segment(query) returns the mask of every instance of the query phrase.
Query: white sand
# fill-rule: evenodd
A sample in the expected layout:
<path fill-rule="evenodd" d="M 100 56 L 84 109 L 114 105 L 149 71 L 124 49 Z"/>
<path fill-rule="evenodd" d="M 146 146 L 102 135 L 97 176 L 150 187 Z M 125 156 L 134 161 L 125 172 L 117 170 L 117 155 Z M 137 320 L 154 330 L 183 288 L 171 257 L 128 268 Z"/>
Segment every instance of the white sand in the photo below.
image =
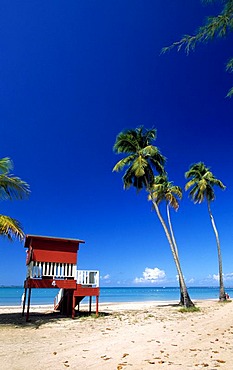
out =
<path fill-rule="evenodd" d="M 28 324 L 21 316 L 21 309 L 14 307 L 0 307 L 0 369 L 5 370 L 28 370 L 34 369 L 38 370 L 63 369 L 68 368 L 72 369 L 119 370 L 164 369 L 181 370 L 206 368 L 210 370 L 217 369 L 233 370 L 233 303 L 229 302 L 224 304 L 216 301 L 198 301 L 201 312 L 187 313 L 178 312 L 179 308 L 172 302 L 155 302 L 107 304 L 100 304 L 100 317 L 96 318 L 83 315 L 74 319 L 64 318 L 56 314 L 51 314 L 51 307 L 47 306 L 32 307 L 31 320 Z"/>

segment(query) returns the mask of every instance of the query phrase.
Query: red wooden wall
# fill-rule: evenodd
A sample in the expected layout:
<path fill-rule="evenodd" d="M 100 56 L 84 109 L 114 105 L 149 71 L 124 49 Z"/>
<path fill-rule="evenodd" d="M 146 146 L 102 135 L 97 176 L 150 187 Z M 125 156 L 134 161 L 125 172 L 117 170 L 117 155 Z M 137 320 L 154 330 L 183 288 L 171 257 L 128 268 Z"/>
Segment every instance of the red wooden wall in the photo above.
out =
<path fill-rule="evenodd" d="M 79 248 L 79 244 L 85 241 L 74 239 L 56 238 L 50 237 L 46 237 L 31 235 L 27 235 L 25 242 L 25 248 L 27 248 L 27 265 L 30 261 L 47 262 L 65 263 L 76 264 L 77 262 L 77 255 Z"/>

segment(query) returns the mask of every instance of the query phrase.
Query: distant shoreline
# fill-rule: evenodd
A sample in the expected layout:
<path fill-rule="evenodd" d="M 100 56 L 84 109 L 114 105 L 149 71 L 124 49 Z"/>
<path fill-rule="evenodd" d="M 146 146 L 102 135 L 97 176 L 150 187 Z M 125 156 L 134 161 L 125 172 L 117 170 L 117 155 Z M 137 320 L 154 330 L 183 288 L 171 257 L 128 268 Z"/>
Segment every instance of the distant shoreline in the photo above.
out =
<path fill-rule="evenodd" d="M 167 287 L 163 288 L 157 287 L 142 287 L 110 288 L 100 287 L 100 302 L 105 304 L 135 302 L 154 302 L 179 301 L 180 295 L 179 287 L 172 287 L 174 288 Z M 20 306 L 22 298 L 25 289 L 21 287 L 0 287 L 0 307 L 7 306 Z M 31 305 L 35 306 L 42 305 L 53 305 L 54 299 L 58 292 L 58 289 L 51 288 L 47 289 L 32 289 L 31 301 Z M 193 301 L 199 300 L 218 299 L 219 297 L 219 287 L 198 287 L 196 288 L 189 288 L 189 295 Z M 233 297 L 233 288 L 225 288 L 230 297 Z M 82 301 L 82 304 L 88 303 L 88 297 Z M 93 298 L 93 305 L 95 301 L 95 298 Z"/>
<path fill-rule="evenodd" d="M 144 309 L 150 307 L 159 307 L 157 306 L 165 307 L 171 305 L 179 305 L 179 300 L 153 300 L 149 301 L 137 301 L 131 302 L 133 301 L 123 302 L 99 302 L 99 310 L 106 309 L 111 311 L 118 310 L 139 310 Z M 43 312 L 47 310 L 53 310 L 53 304 L 34 304 L 30 305 L 30 311 Z M 7 310 L 12 311 L 12 310 L 17 311 L 22 311 L 22 305 L 2 305 L 0 308 L 0 314 L 7 311 Z M 195 304 L 201 303 L 218 301 L 218 299 L 211 299 L 207 298 L 207 299 L 194 300 Z M 80 309 L 88 309 L 89 305 L 86 303 L 80 304 Z M 95 311 L 95 304 L 93 304 L 92 310 Z"/>

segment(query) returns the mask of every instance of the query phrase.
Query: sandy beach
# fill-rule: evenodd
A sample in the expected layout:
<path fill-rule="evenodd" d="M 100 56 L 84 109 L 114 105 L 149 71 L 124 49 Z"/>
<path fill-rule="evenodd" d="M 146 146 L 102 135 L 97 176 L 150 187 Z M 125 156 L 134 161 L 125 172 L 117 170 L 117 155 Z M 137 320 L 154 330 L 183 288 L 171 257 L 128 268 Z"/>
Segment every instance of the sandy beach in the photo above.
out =
<path fill-rule="evenodd" d="M 67 368 L 74 369 L 120 370 L 163 369 L 229 369 L 233 369 L 233 302 L 221 303 L 213 300 L 195 302 L 201 312 L 187 313 L 179 313 L 179 306 L 171 302 L 155 302 L 107 304 L 100 304 L 100 315 L 97 319 L 95 315 L 87 316 L 84 310 L 74 319 L 61 317 L 59 313 L 52 313 L 52 306 L 46 306 L 32 307 L 31 311 L 30 322 L 26 323 L 22 316 L 20 307 L 0 307 L 0 366 L 2 370 L 21 370 L 37 368 L 37 370 L 52 369 L 58 370 Z"/>

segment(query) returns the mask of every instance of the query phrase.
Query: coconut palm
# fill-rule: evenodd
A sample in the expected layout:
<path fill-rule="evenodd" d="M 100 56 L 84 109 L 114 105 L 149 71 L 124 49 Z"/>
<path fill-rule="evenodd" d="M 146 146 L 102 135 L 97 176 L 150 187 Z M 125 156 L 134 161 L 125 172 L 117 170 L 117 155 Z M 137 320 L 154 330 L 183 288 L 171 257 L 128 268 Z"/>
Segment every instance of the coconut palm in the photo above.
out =
<path fill-rule="evenodd" d="M 160 174 L 164 173 L 165 158 L 161 154 L 157 147 L 151 145 L 152 141 L 156 139 L 156 129 L 144 130 L 142 126 L 133 130 L 128 130 L 120 132 L 116 139 L 113 149 L 117 154 L 121 153 L 129 155 L 122 159 L 114 166 L 113 171 L 121 171 L 125 166 L 129 166 L 123 177 L 124 188 L 127 189 L 132 185 L 138 190 L 140 190 L 144 187 L 150 187 L 154 180 L 154 175 L 153 168 Z"/>
<path fill-rule="evenodd" d="M 28 196 L 29 192 L 29 185 L 18 177 L 13 176 L 10 172 L 13 168 L 13 163 L 8 157 L 0 159 L 0 199 L 5 200 L 22 199 L 27 196 Z M 5 236 L 10 240 L 12 240 L 14 236 L 20 240 L 23 240 L 24 234 L 22 228 L 20 224 L 17 220 L 5 215 L 0 215 L 0 235 Z"/>
<path fill-rule="evenodd" d="M 216 186 L 220 187 L 222 189 L 226 189 L 223 183 L 215 177 L 208 167 L 207 168 L 203 162 L 198 162 L 200 163 L 193 164 L 190 168 L 185 174 L 185 178 L 190 179 L 186 184 L 185 189 L 187 190 L 191 189 L 189 194 L 192 199 L 195 203 L 201 203 L 206 199 L 209 214 L 212 226 L 215 234 L 217 246 L 218 255 L 219 273 L 219 277 L 220 291 L 219 298 L 221 301 L 226 300 L 226 295 L 224 287 L 223 279 L 222 264 L 222 260 L 220 244 L 219 236 L 211 209 L 210 203 L 215 199 L 215 195 L 213 187 Z"/>
<path fill-rule="evenodd" d="M 151 199 L 154 208 L 161 223 L 169 243 L 176 266 L 184 295 L 184 305 L 188 307 L 194 304 L 188 299 L 187 290 L 180 265 L 179 259 L 168 228 L 161 214 L 157 203 L 152 196 L 152 186 L 154 182 L 154 168 L 160 175 L 165 174 L 164 167 L 165 159 L 157 147 L 151 144 L 156 138 L 156 129 L 147 130 L 140 127 L 133 130 L 128 130 L 122 131 L 117 137 L 113 149 L 117 154 L 122 153 L 128 155 L 122 159 L 114 166 L 113 171 L 119 171 L 126 167 L 128 167 L 123 177 L 124 188 L 127 189 L 133 186 L 139 191 L 143 188 L 151 195 Z"/>
<path fill-rule="evenodd" d="M 172 240 L 178 257 L 178 250 L 176 241 L 172 225 L 170 213 L 171 206 L 176 212 L 179 207 L 179 201 L 182 197 L 182 191 L 181 187 L 174 185 L 168 179 L 167 174 L 162 174 L 164 175 L 159 175 L 155 177 L 154 182 L 151 189 L 151 194 L 148 199 L 151 200 L 151 196 L 158 205 L 165 200 L 166 204 L 166 209 L 169 228 Z M 184 295 L 182 290 L 182 286 L 180 280 L 179 281 L 181 295 L 180 298 L 180 304 L 183 305 L 184 303 Z M 188 300 L 190 300 L 189 295 L 187 291 Z"/>

